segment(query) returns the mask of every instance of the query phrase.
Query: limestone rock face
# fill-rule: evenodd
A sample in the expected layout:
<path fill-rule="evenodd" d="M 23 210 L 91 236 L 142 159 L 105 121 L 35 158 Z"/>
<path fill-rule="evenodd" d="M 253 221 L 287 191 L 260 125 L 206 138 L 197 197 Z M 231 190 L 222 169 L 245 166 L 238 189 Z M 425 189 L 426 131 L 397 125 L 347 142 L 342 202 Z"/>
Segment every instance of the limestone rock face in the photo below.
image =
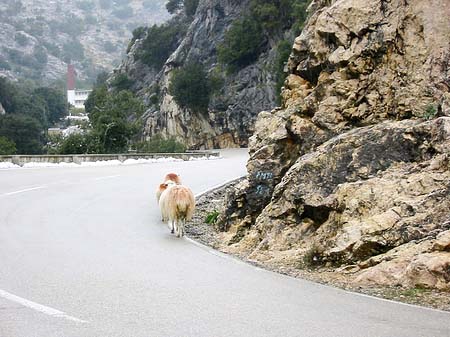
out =
<path fill-rule="evenodd" d="M 135 59 L 135 53 L 139 51 L 139 40 L 117 72 L 125 73 L 137 83 L 135 88 L 146 103 L 148 109 L 144 117 L 144 139 L 159 134 L 168 137 L 172 136 L 181 140 L 191 148 L 233 147 L 248 146 L 248 138 L 254 131 L 254 126 L 257 115 L 260 111 L 270 109 L 276 106 L 275 81 L 272 70 L 276 54 L 275 47 L 264 52 L 254 64 L 248 66 L 233 74 L 225 73 L 217 63 L 217 47 L 223 41 L 224 35 L 234 20 L 239 19 L 248 9 L 249 1 L 215 0 L 204 0 L 199 3 L 194 19 L 190 25 L 186 35 L 166 62 L 162 70 L 157 72 L 147 69 Z M 198 113 L 179 107 L 167 90 L 174 70 L 192 61 L 200 62 L 209 73 L 221 74 L 224 81 L 221 90 L 212 97 L 207 113 Z M 154 92 L 153 88 L 158 88 L 157 104 L 152 104 L 150 99 Z"/>
<path fill-rule="evenodd" d="M 450 69 L 449 25 L 450 7 L 447 1 L 381 1 L 343 0 L 339 1 L 313 1 L 310 7 L 311 15 L 302 33 L 295 41 L 288 65 L 289 73 L 283 89 L 283 109 L 260 113 L 250 144 L 247 181 L 228 198 L 221 230 L 240 228 L 240 234 L 224 244 L 223 249 L 274 265 L 343 267 L 356 264 L 355 282 L 390 285 L 421 286 L 449 289 L 449 264 L 448 231 L 450 227 L 450 117 L 449 103 Z"/>

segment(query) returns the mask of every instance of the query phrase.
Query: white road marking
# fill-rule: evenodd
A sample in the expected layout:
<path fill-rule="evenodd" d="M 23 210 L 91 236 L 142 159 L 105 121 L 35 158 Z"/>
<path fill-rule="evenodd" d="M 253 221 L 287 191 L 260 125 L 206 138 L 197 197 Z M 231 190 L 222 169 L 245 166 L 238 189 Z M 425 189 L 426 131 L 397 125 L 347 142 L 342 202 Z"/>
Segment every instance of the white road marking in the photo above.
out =
<path fill-rule="evenodd" d="M 6 299 L 17 303 L 29 308 L 40 312 L 53 317 L 66 319 L 69 320 L 80 323 L 88 323 L 88 321 L 82 320 L 78 318 L 68 315 L 61 311 L 39 304 L 20 297 L 0 289 L 0 296 Z"/>
<path fill-rule="evenodd" d="M 29 188 L 16 191 L 5 193 L 1 195 L 3 196 L 7 196 L 22 193 L 34 190 L 41 189 L 45 188 L 47 186 L 38 186 L 30 188 Z"/>
<path fill-rule="evenodd" d="M 119 175 L 110 175 L 112 176 L 107 176 L 95 178 L 94 180 L 98 181 L 99 180 L 110 179 L 115 178 L 121 176 Z"/>

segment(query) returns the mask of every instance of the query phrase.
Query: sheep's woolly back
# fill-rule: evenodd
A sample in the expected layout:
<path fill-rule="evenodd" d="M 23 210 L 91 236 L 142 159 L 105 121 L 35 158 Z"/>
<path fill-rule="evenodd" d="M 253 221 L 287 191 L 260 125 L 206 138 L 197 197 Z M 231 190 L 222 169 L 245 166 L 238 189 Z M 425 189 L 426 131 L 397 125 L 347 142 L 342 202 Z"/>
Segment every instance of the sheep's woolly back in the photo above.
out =
<path fill-rule="evenodd" d="M 192 192 L 188 187 L 180 185 L 171 185 L 161 194 L 160 201 L 160 206 L 163 217 L 169 219 L 169 221 L 191 220 L 194 212 L 195 206 L 195 198 Z"/>

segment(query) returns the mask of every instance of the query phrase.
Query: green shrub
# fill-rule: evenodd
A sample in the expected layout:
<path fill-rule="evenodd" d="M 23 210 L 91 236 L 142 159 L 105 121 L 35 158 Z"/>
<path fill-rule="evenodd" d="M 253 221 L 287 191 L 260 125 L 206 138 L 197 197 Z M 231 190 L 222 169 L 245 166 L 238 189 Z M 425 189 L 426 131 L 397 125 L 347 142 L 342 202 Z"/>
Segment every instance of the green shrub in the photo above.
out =
<path fill-rule="evenodd" d="M 44 144 L 43 129 L 39 121 L 32 117 L 24 115 L 9 114 L 9 115 L 0 116 L 0 135 L 14 142 L 17 149 L 17 154 L 38 154 L 42 153 L 43 145 Z"/>
<path fill-rule="evenodd" d="M 208 77 L 202 65 L 198 63 L 191 63 L 179 69 L 174 70 L 169 87 L 169 92 L 174 98 L 178 105 L 179 105 L 183 108 L 187 108 L 193 111 L 202 113 L 207 111 L 211 93 Z"/>
<path fill-rule="evenodd" d="M 145 34 L 147 30 L 147 28 L 142 26 L 135 28 L 132 32 L 132 38 L 128 44 L 127 48 L 126 53 L 130 53 L 129 52 L 134 43 L 137 39 L 141 39 Z"/>
<path fill-rule="evenodd" d="M 217 221 L 220 214 L 217 210 L 211 211 L 213 212 L 208 213 L 204 221 L 205 221 L 206 224 L 215 224 Z"/>
<path fill-rule="evenodd" d="M 150 103 L 154 105 L 158 105 L 159 101 L 160 93 L 160 89 L 159 85 L 156 85 L 151 88 L 150 87 L 149 94 L 149 99 Z"/>
<path fill-rule="evenodd" d="M 278 43 L 277 48 L 277 55 L 274 66 L 274 70 L 276 78 L 276 83 L 275 88 L 277 99 L 277 103 L 280 103 L 280 95 L 282 86 L 283 86 L 286 75 L 284 71 L 284 66 L 288 59 L 292 49 L 292 43 L 287 40 L 283 40 Z"/>
<path fill-rule="evenodd" d="M 285 30 L 291 29 L 298 35 L 306 19 L 307 14 L 306 9 L 311 0 L 251 0 L 250 3 L 249 13 L 242 19 L 235 21 L 227 32 L 225 33 L 224 40 L 218 47 L 218 61 L 226 66 L 230 72 L 234 72 L 247 66 L 255 62 L 259 56 L 261 52 L 268 48 L 268 41 L 273 40 L 279 40 Z"/>
<path fill-rule="evenodd" d="M 166 4 L 166 8 L 169 13 L 172 14 L 173 14 L 182 8 L 183 4 L 183 0 L 169 0 Z"/>
<path fill-rule="evenodd" d="M 244 17 L 246 18 L 234 22 L 229 30 L 225 34 L 223 43 L 218 46 L 218 60 L 223 64 L 225 64 L 230 72 L 234 72 L 251 64 L 256 61 L 262 49 L 264 42 L 264 38 L 261 26 L 258 21 L 256 21 L 249 17 Z"/>
<path fill-rule="evenodd" d="M 86 112 L 89 114 L 89 118 L 92 125 L 92 133 L 99 139 L 100 151 L 107 153 L 118 153 L 125 152 L 128 148 L 129 143 L 135 139 L 141 126 L 139 121 L 144 109 L 141 100 L 135 97 L 132 92 L 125 90 L 108 92 L 105 83 L 95 87 L 85 103 Z"/>
<path fill-rule="evenodd" d="M 57 141 L 56 148 L 56 154 L 94 154 L 103 153 L 104 149 L 100 137 L 94 133 L 90 132 L 91 133 L 80 133 L 72 134 L 62 139 L 55 137 L 54 141 Z M 52 148 L 52 152 L 54 151 Z"/>
<path fill-rule="evenodd" d="M 198 6 L 199 0 L 184 0 L 184 7 L 186 15 L 192 17 L 195 13 Z"/>
<path fill-rule="evenodd" d="M 38 64 L 44 66 L 46 63 L 47 65 L 48 57 L 47 52 L 45 48 L 41 46 L 36 46 L 33 51 L 33 55 L 34 57 L 38 63 Z"/>
<path fill-rule="evenodd" d="M 324 248 L 319 245 L 318 244 L 313 242 L 309 248 L 305 253 L 303 257 L 303 265 L 314 268 L 319 266 L 323 264 L 323 254 Z"/>
<path fill-rule="evenodd" d="M 70 60 L 82 61 L 84 58 L 84 48 L 83 46 L 78 39 L 74 38 L 71 42 L 64 44 L 63 49 L 63 55 L 64 57 L 69 59 Z"/>
<path fill-rule="evenodd" d="M 0 155 L 11 155 L 16 153 L 16 146 L 14 142 L 6 137 L 0 136 Z"/>
<path fill-rule="evenodd" d="M 47 50 L 50 54 L 56 57 L 59 57 L 61 55 L 61 51 L 59 47 L 56 44 L 45 42 L 43 44 Z"/>
<path fill-rule="evenodd" d="M 58 148 L 58 153 L 61 154 L 83 154 L 87 153 L 87 140 L 84 134 L 72 134 L 63 139 Z"/>
<path fill-rule="evenodd" d="M 11 68 L 10 64 L 5 59 L 1 57 L 0 58 L 0 69 L 10 70 Z"/>
<path fill-rule="evenodd" d="M 423 115 L 423 118 L 427 120 L 433 119 L 437 114 L 437 109 L 435 105 L 431 104 L 427 105 L 427 106 Z"/>
<path fill-rule="evenodd" d="M 199 0 L 170 0 L 166 3 L 166 7 L 167 11 L 171 14 L 174 14 L 178 12 L 182 9 L 184 8 L 184 12 L 188 17 L 192 17 L 195 13 L 198 6 Z"/>
<path fill-rule="evenodd" d="M 125 74 L 121 73 L 116 75 L 111 82 L 111 86 L 116 90 L 119 91 L 124 90 L 128 90 L 132 87 L 133 83 L 133 81 Z"/>
<path fill-rule="evenodd" d="M 140 142 L 136 144 L 136 150 L 141 153 L 182 153 L 186 151 L 186 147 L 182 143 L 178 142 L 175 138 L 171 137 L 167 139 L 164 138 L 160 135 L 155 135 L 149 140 L 144 142 Z"/>
<path fill-rule="evenodd" d="M 178 46 L 178 42 L 184 33 L 186 28 L 184 24 L 175 22 L 170 22 L 159 26 L 155 25 L 148 28 L 147 35 L 143 42 L 142 48 L 140 52 L 137 56 L 142 62 L 155 69 L 160 69 L 170 55 Z"/>

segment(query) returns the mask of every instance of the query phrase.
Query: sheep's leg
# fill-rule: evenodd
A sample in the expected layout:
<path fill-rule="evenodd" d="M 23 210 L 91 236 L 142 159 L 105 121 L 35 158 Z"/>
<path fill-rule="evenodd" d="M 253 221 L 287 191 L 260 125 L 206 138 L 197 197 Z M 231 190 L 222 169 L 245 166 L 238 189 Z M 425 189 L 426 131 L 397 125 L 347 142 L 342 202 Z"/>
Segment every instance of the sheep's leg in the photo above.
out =
<path fill-rule="evenodd" d="M 185 234 L 185 224 L 186 222 L 184 218 L 181 222 L 181 236 L 182 238 Z"/>
<path fill-rule="evenodd" d="M 181 237 L 182 235 L 182 222 L 179 221 L 181 220 L 177 220 L 176 224 L 177 226 L 177 237 Z"/>
<path fill-rule="evenodd" d="M 174 232 L 174 228 L 175 230 L 174 226 L 175 228 L 174 221 L 175 220 L 170 220 L 171 226 L 171 232 L 173 235 Z"/>

